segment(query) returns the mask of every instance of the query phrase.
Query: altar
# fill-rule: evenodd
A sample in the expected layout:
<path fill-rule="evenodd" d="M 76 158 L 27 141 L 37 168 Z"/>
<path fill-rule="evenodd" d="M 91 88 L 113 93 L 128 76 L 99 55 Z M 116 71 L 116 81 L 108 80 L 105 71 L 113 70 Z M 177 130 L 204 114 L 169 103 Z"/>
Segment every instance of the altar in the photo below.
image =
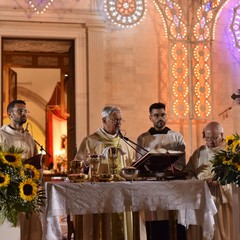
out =
<path fill-rule="evenodd" d="M 212 199 L 206 182 L 192 179 L 192 180 L 153 181 L 114 182 L 100 182 L 92 183 L 86 182 L 82 183 L 60 182 L 48 182 L 45 184 L 47 200 L 43 222 L 44 236 L 44 240 L 60 240 L 62 236 L 61 229 L 59 223 L 59 216 L 74 215 L 81 215 L 109 213 L 132 212 L 141 212 L 141 216 L 146 211 L 155 211 L 159 209 L 166 210 L 177 210 L 177 222 L 187 227 L 189 224 L 202 226 L 204 235 L 206 239 L 212 239 L 214 230 L 214 216 L 217 211 L 213 199 Z M 141 240 L 145 240 L 146 236 L 140 233 Z M 79 239 L 77 235 L 75 239 Z"/>

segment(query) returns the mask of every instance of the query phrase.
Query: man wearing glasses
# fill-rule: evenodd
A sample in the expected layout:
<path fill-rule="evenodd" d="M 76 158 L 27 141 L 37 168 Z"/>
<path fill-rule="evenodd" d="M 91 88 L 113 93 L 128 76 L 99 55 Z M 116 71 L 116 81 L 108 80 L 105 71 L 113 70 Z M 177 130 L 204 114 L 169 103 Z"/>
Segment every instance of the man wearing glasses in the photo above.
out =
<path fill-rule="evenodd" d="M 98 129 L 92 134 L 84 138 L 82 142 L 79 147 L 78 151 L 75 157 L 75 160 L 86 160 L 89 154 L 94 155 L 94 154 L 101 155 L 105 153 L 108 148 L 115 147 L 120 150 L 117 155 L 117 171 L 126 166 L 130 166 L 135 159 L 135 151 L 124 141 L 120 137 L 120 133 L 121 125 L 123 122 L 122 114 L 120 108 L 116 106 L 105 106 L 101 113 L 102 122 L 102 126 Z M 125 232 L 124 224 L 129 217 L 122 213 L 112 213 L 112 221 L 107 214 L 99 215 L 98 221 L 105 222 L 104 227 L 102 224 L 102 239 L 119 239 L 124 239 Z M 106 158 L 102 158 L 98 166 L 97 174 L 112 174 L 111 161 L 107 154 Z M 84 238 L 91 240 L 100 239 L 100 231 L 99 229 L 100 223 L 96 224 L 96 222 L 95 223 L 92 230 L 88 230 L 84 231 Z M 109 228 L 112 224 L 112 233 L 114 234 L 113 238 L 109 237 Z M 89 221 L 85 215 L 84 221 Z M 91 236 L 91 231 L 94 233 Z M 96 221 L 96 215 L 94 220 Z M 107 227 L 108 229 L 104 229 Z"/>
<path fill-rule="evenodd" d="M 212 181 L 213 176 L 212 169 L 212 164 L 210 161 L 216 153 L 222 150 L 225 150 L 226 145 L 223 135 L 223 128 L 220 123 L 213 121 L 207 124 L 203 129 L 203 138 L 206 143 L 195 150 L 191 156 L 188 163 L 184 170 L 188 172 L 189 177 L 193 177 L 201 180 L 205 180 L 208 184 L 210 190 L 216 205 L 218 211 L 215 217 L 215 223 L 216 225 L 214 235 L 214 240 L 228 240 L 233 239 L 232 232 L 232 214 L 231 201 L 232 201 L 230 185 L 222 186 L 215 181 Z M 202 239 L 202 235 L 201 230 L 195 226 L 191 226 L 188 233 L 190 238 L 195 240 Z M 195 234 L 198 233 L 198 235 Z"/>
<path fill-rule="evenodd" d="M 135 159 L 135 151 L 125 142 L 120 138 L 118 132 L 120 131 L 121 125 L 124 120 L 122 118 L 122 114 L 120 108 L 116 106 L 105 106 L 102 111 L 101 115 L 102 119 L 102 126 L 97 131 L 90 135 L 84 138 L 82 142 L 79 147 L 78 151 L 74 159 L 81 160 L 85 160 L 89 154 L 96 154 L 100 155 L 103 154 L 104 150 L 110 147 L 115 147 L 120 148 L 123 155 L 119 156 L 120 158 L 119 170 L 126 166 L 130 166 Z M 104 158 L 106 159 L 102 159 L 98 169 L 98 174 L 110 173 L 111 169 L 108 168 L 112 164 L 108 162 L 108 158 Z"/>
<path fill-rule="evenodd" d="M 8 116 L 10 120 L 10 124 L 4 125 L 0 128 L 0 145 L 4 147 L 9 148 L 13 146 L 22 150 L 21 156 L 24 160 L 32 157 L 38 154 L 37 147 L 33 138 L 26 128 L 24 129 L 23 125 L 27 122 L 27 118 L 30 112 L 26 108 L 26 103 L 22 100 L 14 100 L 8 104 L 7 111 Z M 21 237 L 22 240 L 28 240 L 32 239 L 37 240 L 42 240 L 42 226 L 39 215 L 40 214 L 34 213 L 27 219 L 24 215 L 20 215 Z"/>
<path fill-rule="evenodd" d="M 26 103 L 22 100 L 15 100 L 11 102 L 10 102 L 7 108 L 7 113 L 10 120 L 10 124 L 8 125 L 3 125 L 0 129 L 0 144 L 10 148 L 13 144 L 15 148 L 19 148 L 23 150 L 22 157 L 22 158 L 26 159 L 34 156 L 38 154 L 37 146 L 36 145 L 31 135 L 23 126 L 26 123 L 29 112 L 26 108 Z"/>
<path fill-rule="evenodd" d="M 185 152 L 185 143 L 182 135 L 177 132 L 172 130 L 166 126 L 167 119 L 166 108 L 164 103 L 159 102 L 152 104 L 149 108 L 149 118 L 153 125 L 148 131 L 140 135 L 137 139 L 138 145 L 151 152 L 157 152 L 155 153 L 170 151 L 168 150 Z M 159 210 L 156 213 L 151 212 L 147 213 L 146 211 L 146 221 L 147 239 L 150 240 L 169 240 L 169 225 L 168 218 L 168 212 Z M 186 231 L 184 226 L 177 224 L 177 240 L 186 240 Z M 177 161 L 173 164 L 175 169 L 181 171 L 185 165 L 185 156 Z M 146 153 L 142 148 L 138 147 L 137 150 L 137 160 L 141 158 Z"/>
<path fill-rule="evenodd" d="M 153 125 L 148 131 L 140 135 L 137 140 L 138 145 L 150 151 L 155 152 L 153 151 L 159 152 L 168 150 L 179 151 L 185 152 L 185 143 L 182 135 L 177 132 L 172 130 L 166 126 L 167 119 L 167 115 L 165 109 L 165 104 L 161 103 L 154 103 L 149 107 L 149 111 L 150 115 L 149 118 Z M 185 159 L 183 158 L 178 161 L 174 163 L 174 167 L 180 171 L 185 165 Z M 142 155 L 147 154 L 141 148 L 137 148 L 138 151 L 137 156 L 138 160 Z"/>

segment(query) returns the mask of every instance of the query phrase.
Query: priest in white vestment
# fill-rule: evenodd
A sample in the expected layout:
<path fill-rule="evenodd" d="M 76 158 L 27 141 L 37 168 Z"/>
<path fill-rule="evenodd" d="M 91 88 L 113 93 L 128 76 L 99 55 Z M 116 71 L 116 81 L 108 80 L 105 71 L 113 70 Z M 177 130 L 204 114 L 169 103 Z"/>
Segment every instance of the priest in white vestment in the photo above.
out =
<path fill-rule="evenodd" d="M 186 148 L 183 136 L 178 132 L 172 130 L 166 126 L 167 119 L 167 115 L 165 109 L 165 104 L 161 103 L 155 103 L 150 106 L 149 111 L 150 115 L 149 118 L 153 125 L 148 131 L 141 134 L 137 139 L 138 145 L 149 151 L 154 152 L 166 152 L 166 150 L 186 152 L 185 151 Z M 174 167 L 179 170 L 182 170 L 185 165 L 185 158 L 181 158 L 180 160 L 174 163 Z M 147 152 L 138 146 L 137 151 L 137 159 L 140 159 Z"/>
<path fill-rule="evenodd" d="M 124 140 L 119 137 L 119 133 L 123 120 L 120 108 L 116 106 L 105 106 L 102 111 L 101 115 L 102 119 L 102 127 L 92 134 L 84 138 L 80 145 L 74 160 L 84 160 L 87 164 L 89 154 L 105 155 L 104 156 L 98 165 L 97 174 L 112 174 L 112 163 L 109 157 L 111 147 L 118 149 L 117 154 L 117 172 L 120 173 L 120 171 L 123 167 L 130 166 L 135 159 L 135 151 Z M 116 240 L 132 239 L 132 230 L 130 230 L 129 222 L 132 215 L 128 212 L 127 214 L 95 214 L 94 218 L 84 216 L 84 224 L 83 229 L 85 229 L 83 239 L 90 240 L 100 239 L 107 240 L 109 239 Z M 93 229 L 88 228 L 92 220 L 93 222 Z M 99 224 L 101 221 L 102 231 L 99 232 Z"/>
<path fill-rule="evenodd" d="M 213 176 L 212 169 L 212 164 L 210 161 L 216 153 L 221 150 L 225 150 L 226 145 L 223 136 L 223 129 L 219 122 L 210 122 L 204 127 L 203 132 L 203 137 L 207 144 L 201 146 L 197 149 L 194 152 L 190 158 L 185 169 L 184 170 L 188 172 L 190 177 L 194 177 L 200 180 L 207 180 L 209 188 L 214 199 L 218 212 L 215 216 L 215 225 L 214 240 L 233 240 L 232 229 L 232 203 L 231 186 L 227 185 L 223 186 L 216 182 L 212 180 Z M 189 239 L 196 240 L 202 240 L 203 238 L 200 230 L 195 228 L 195 234 L 190 226 L 189 235 Z M 196 229 L 198 233 L 196 237 Z"/>
<path fill-rule="evenodd" d="M 185 153 L 186 146 L 182 134 L 172 130 L 166 126 L 167 118 L 166 107 L 164 103 L 153 103 L 149 108 L 149 118 L 153 125 L 148 131 L 141 134 L 137 139 L 137 144 L 142 147 L 137 147 L 137 160 L 141 158 L 147 152 L 142 149 L 146 149 L 147 151 L 159 153 L 163 152 L 164 153 L 168 151 L 171 152 L 181 152 Z M 164 211 L 159 209 L 157 212 L 151 212 L 147 211 L 145 212 L 146 216 L 147 236 L 148 240 L 168 240 L 169 236 L 168 231 L 169 223 L 167 220 L 169 217 L 169 211 Z M 185 166 L 185 156 L 173 163 L 173 165 L 175 170 L 181 171 Z M 186 234 L 184 226 L 178 224 L 177 229 L 178 227 L 178 240 L 186 240 Z"/>
<path fill-rule="evenodd" d="M 9 125 L 3 125 L 0 129 L 0 145 L 4 147 L 9 147 L 13 146 L 22 150 L 21 156 L 24 160 L 34 156 L 38 154 L 37 148 L 34 140 L 31 135 L 27 130 L 22 127 L 26 123 L 29 112 L 26 108 L 26 103 L 21 100 L 15 100 L 10 102 L 7 108 L 7 112 L 11 122 Z M 42 240 L 42 225 L 38 213 L 34 213 L 27 219 L 24 214 L 20 216 L 21 234 L 21 240 Z"/>

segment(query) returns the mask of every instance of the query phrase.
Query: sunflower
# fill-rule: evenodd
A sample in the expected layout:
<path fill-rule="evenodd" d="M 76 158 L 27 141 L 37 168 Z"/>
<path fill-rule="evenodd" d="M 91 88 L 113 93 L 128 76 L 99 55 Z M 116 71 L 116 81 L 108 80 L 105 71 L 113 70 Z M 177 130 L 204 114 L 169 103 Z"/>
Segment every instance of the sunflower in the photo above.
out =
<path fill-rule="evenodd" d="M 17 153 L 3 152 L 2 152 L 0 156 L 0 158 L 4 164 L 7 164 L 13 167 L 21 167 L 22 163 L 21 155 Z"/>
<path fill-rule="evenodd" d="M 232 144 L 233 144 L 235 140 L 235 136 L 233 135 L 229 135 L 231 136 L 227 136 L 226 139 L 226 149 L 228 150 L 232 149 Z"/>
<path fill-rule="evenodd" d="M 234 141 L 232 149 L 232 153 L 233 151 L 234 153 L 239 151 L 240 149 L 240 140 L 235 140 L 237 141 Z"/>
<path fill-rule="evenodd" d="M 34 200 L 36 198 L 37 194 L 37 184 L 31 179 L 29 178 L 20 183 L 19 187 L 20 191 L 20 196 L 23 200 L 30 201 Z"/>
<path fill-rule="evenodd" d="M 30 177 L 34 180 L 39 180 L 40 178 L 40 174 L 38 170 L 32 165 L 28 164 L 25 164 L 21 172 L 21 176 L 24 178 L 26 177 Z"/>
<path fill-rule="evenodd" d="M 236 162 L 235 164 L 234 162 L 234 166 L 238 169 L 236 170 L 240 171 L 240 163 Z"/>
<path fill-rule="evenodd" d="M 231 135 L 226 138 L 226 150 L 222 150 L 214 155 L 213 159 L 211 161 L 213 164 L 214 179 L 215 179 L 220 182 L 220 184 L 224 185 L 226 184 L 233 183 L 239 186 L 240 186 L 240 135 L 236 133 Z"/>
<path fill-rule="evenodd" d="M 10 176 L 7 174 L 0 173 L 0 187 L 7 187 L 9 185 L 10 181 Z"/>
<path fill-rule="evenodd" d="M 232 163 L 232 158 L 229 158 L 225 157 L 222 162 L 224 165 L 231 165 Z"/>

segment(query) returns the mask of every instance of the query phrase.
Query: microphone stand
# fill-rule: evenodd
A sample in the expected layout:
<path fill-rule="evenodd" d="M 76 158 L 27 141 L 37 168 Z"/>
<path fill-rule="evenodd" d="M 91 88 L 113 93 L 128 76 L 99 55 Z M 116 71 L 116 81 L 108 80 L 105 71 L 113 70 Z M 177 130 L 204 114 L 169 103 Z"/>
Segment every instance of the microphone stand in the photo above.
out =
<path fill-rule="evenodd" d="M 118 134 L 121 139 L 125 142 L 133 149 L 139 154 L 142 156 L 144 156 L 144 154 L 142 154 L 139 150 L 138 152 L 137 148 L 133 147 L 131 144 L 135 145 L 135 146 L 140 148 L 146 152 L 147 154 L 148 152 L 148 150 L 147 150 L 138 144 L 134 142 L 128 138 L 124 136 L 123 135 L 119 130 L 118 133 Z"/>
<path fill-rule="evenodd" d="M 134 142 L 128 138 L 124 136 L 122 136 L 122 139 L 128 141 L 138 147 L 145 151 L 147 154 L 148 152 L 149 151 L 138 144 Z"/>
<path fill-rule="evenodd" d="M 51 155 L 44 149 L 42 145 L 35 140 L 34 141 L 40 148 L 41 153 L 43 151 L 47 154 L 45 155 L 49 155 L 47 156 L 51 158 Z"/>
<path fill-rule="evenodd" d="M 47 156 L 51 158 L 51 156 L 43 147 L 43 146 L 34 139 L 34 142 L 40 147 L 41 155 L 40 163 L 41 167 L 41 180 L 42 186 L 44 184 L 43 179 L 43 156 L 42 152 L 44 151 L 45 152 Z"/>

